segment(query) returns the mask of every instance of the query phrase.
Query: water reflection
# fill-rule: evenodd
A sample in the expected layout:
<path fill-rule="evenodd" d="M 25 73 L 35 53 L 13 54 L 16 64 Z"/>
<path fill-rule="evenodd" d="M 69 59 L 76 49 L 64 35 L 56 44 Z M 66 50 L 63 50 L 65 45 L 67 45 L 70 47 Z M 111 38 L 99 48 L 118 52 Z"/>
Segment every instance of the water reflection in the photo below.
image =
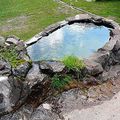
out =
<path fill-rule="evenodd" d="M 74 23 L 76 24 L 68 25 L 67 25 L 50 34 L 50 35 L 41 39 L 41 40 L 27 48 L 28 53 L 33 61 L 43 60 L 60 59 L 64 57 L 64 56 L 73 55 L 78 56 L 76 57 L 86 58 L 88 57 L 99 48 L 101 48 L 109 39 L 109 29 L 103 26 L 96 26 L 92 24 L 87 24 L 89 25 Z"/>

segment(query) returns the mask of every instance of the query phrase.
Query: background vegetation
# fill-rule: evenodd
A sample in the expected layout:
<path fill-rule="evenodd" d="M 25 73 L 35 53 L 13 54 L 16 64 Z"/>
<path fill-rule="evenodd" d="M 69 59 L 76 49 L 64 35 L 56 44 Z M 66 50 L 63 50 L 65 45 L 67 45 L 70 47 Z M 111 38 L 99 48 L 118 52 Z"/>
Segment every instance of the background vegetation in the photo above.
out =
<path fill-rule="evenodd" d="M 58 3 L 53 0 L 8 0 L 0 0 L 0 35 L 7 36 L 12 34 L 17 36 L 24 40 L 26 40 L 30 38 L 41 31 L 46 27 L 49 25 L 54 23 L 58 21 L 64 20 L 66 17 L 73 16 L 81 12 L 76 11 L 70 8 L 64 6 Z M 120 23 L 120 0 L 98 0 L 98 2 L 95 2 L 95 0 L 92 1 L 94 2 L 86 2 L 86 0 L 77 0 L 62 0 L 65 2 L 84 9 L 95 14 L 100 15 L 105 17 L 110 18 Z"/>
<path fill-rule="evenodd" d="M 83 9 L 94 14 L 106 17 L 114 20 L 120 23 L 120 0 L 96 0 L 98 1 L 93 0 L 92 2 L 88 2 L 85 0 L 77 0 L 77 2 L 74 0 L 62 0 L 65 2 L 75 6 Z"/>
<path fill-rule="evenodd" d="M 49 25 L 54 23 L 58 21 L 64 20 L 66 17 L 71 16 L 77 14 L 77 12 L 69 8 L 63 6 L 52 0 L 0 0 L 0 35 L 6 36 L 9 35 L 13 34 L 24 40 L 26 40 L 30 38 L 41 31 L 46 27 Z"/>

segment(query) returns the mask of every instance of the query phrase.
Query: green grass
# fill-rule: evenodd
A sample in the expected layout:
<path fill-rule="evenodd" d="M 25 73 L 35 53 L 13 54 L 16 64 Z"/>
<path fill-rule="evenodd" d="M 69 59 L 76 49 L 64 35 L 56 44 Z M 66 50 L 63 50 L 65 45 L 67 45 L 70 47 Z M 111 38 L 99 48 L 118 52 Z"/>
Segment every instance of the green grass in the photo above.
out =
<path fill-rule="evenodd" d="M 69 76 L 67 75 L 63 75 L 65 76 L 55 74 L 52 78 L 51 87 L 57 90 L 64 88 L 65 85 L 69 84 L 69 82 L 73 79 Z"/>
<path fill-rule="evenodd" d="M 26 40 L 30 38 L 36 34 L 42 31 L 45 27 L 58 21 L 64 20 L 66 17 L 71 16 L 76 14 L 78 13 L 69 8 L 66 8 L 60 5 L 52 0 L 14 0 L 0 0 L 0 35 L 6 36 L 9 35 L 13 34 L 19 37 L 24 40 Z M 19 20 L 20 15 L 21 16 L 25 16 L 25 21 L 22 19 Z M 11 28 L 13 29 L 8 29 Z M 7 25 L 7 29 L 6 27 Z"/>
<path fill-rule="evenodd" d="M 78 2 L 75 2 L 75 0 L 62 0 L 65 2 L 71 4 L 75 6 L 83 9 L 90 12 L 95 14 L 98 15 L 102 16 L 107 17 L 116 21 L 119 23 L 120 23 L 120 0 L 102 0 L 99 2 L 94 2 L 96 1 L 91 2 L 87 2 L 84 0 L 78 0 Z"/>
<path fill-rule="evenodd" d="M 13 45 L 12 47 L 7 48 L 9 47 L 0 48 L 0 59 L 4 59 L 8 61 L 12 66 L 12 67 L 16 67 L 22 63 L 26 61 L 25 60 L 19 59 L 18 58 L 18 54 L 15 49 Z"/>
<path fill-rule="evenodd" d="M 67 56 L 62 59 L 64 60 L 62 60 L 66 67 L 70 70 L 75 70 L 79 71 L 79 70 L 84 68 L 85 66 L 83 60 L 80 59 L 74 56 Z"/>
<path fill-rule="evenodd" d="M 11 35 L 15 35 L 24 40 L 26 40 L 30 38 L 36 34 L 40 32 L 49 25 L 59 21 L 63 20 L 67 17 L 76 15 L 77 14 L 81 12 L 77 12 L 72 9 L 65 7 L 64 7 L 56 2 L 55 2 L 52 0 L 8 0 L 0 0 L 0 35 L 6 36 Z M 118 0 L 114 0 L 98 2 L 87 2 L 84 0 L 78 0 L 78 2 L 75 2 L 75 0 L 62 0 L 68 3 L 72 3 L 73 5 L 84 9 L 95 14 L 110 18 L 120 23 L 120 1 Z M 19 18 L 22 16 L 26 17 L 23 19 Z"/>

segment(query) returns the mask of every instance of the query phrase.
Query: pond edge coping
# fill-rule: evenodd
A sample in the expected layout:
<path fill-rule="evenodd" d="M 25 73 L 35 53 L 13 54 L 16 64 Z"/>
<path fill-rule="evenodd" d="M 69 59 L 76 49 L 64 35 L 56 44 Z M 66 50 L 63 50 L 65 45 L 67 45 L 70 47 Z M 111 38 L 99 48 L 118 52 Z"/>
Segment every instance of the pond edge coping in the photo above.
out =
<path fill-rule="evenodd" d="M 83 60 L 86 66 L 87 67 L 94 70 L 94 68 L 97 69 L 99 69 L 95 66 L 98 66 L 102 68 L 103 68 L 103 69 L 102 73 L 104 70 L 104 63 L 105 65 L 104 60 L 106 63 L 106 58 L 108 58 L 117 41 L 120 41 L 120 28 L 119 24 L 112 20 L 104 18 L 104 17 L 88 15 L 89 14 L 80 14 L 76 15 L 77 16 L 67 18 L 64 20 L 51 25 L 44 29 L 43 31 L 36 35 L 32 38 L 29 41 L 25 42 L 26 48 L 33 44 L 37 42 L 44 37 L 47 36 L 58 29 L 59 29 L 64 26 L 69 24 L 70 25 L 74 23 L 92 23 L 99 26 L 103 25 L 104 26 L 108 27 L 108 30 L 110 27 L 110 34 L 109 41 L 101 48 L 100 48 L 88 58 L 84 59 Z M 97 70 L 99 72 L 96 74 L 100 74 L 102 72 Z M 92 67 L 90 64 L 90 63 L 93 65 Z"/>

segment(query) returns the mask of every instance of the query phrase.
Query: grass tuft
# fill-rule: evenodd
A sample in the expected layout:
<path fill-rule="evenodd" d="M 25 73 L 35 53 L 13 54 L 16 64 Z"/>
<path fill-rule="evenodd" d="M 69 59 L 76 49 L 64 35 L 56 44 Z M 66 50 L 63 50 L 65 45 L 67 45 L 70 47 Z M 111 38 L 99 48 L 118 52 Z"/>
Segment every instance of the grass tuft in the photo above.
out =
<path fill-rule="evenodd" d="M 11 62 L 9 63 L 13 66 L 11 67 L 16 67 L 22 63 L 26 61 L 25 60 L 19 59 L 18 58 L 18 54 L 13 45 L 12 47 L 7 48 L 9 47 L 0 48 L 0 59 L 4 59 L 8 61 L 9 62 Z"/>
<path fill-rule="evenodd" d="M 71 70 L 79 70 L 84 68 L 85 66 L 84 62 L 82 62 L 84 61 L 80 59 L 75 56 L 67 56 L 63 58 L 63 62 L 68 69 Z"/>

